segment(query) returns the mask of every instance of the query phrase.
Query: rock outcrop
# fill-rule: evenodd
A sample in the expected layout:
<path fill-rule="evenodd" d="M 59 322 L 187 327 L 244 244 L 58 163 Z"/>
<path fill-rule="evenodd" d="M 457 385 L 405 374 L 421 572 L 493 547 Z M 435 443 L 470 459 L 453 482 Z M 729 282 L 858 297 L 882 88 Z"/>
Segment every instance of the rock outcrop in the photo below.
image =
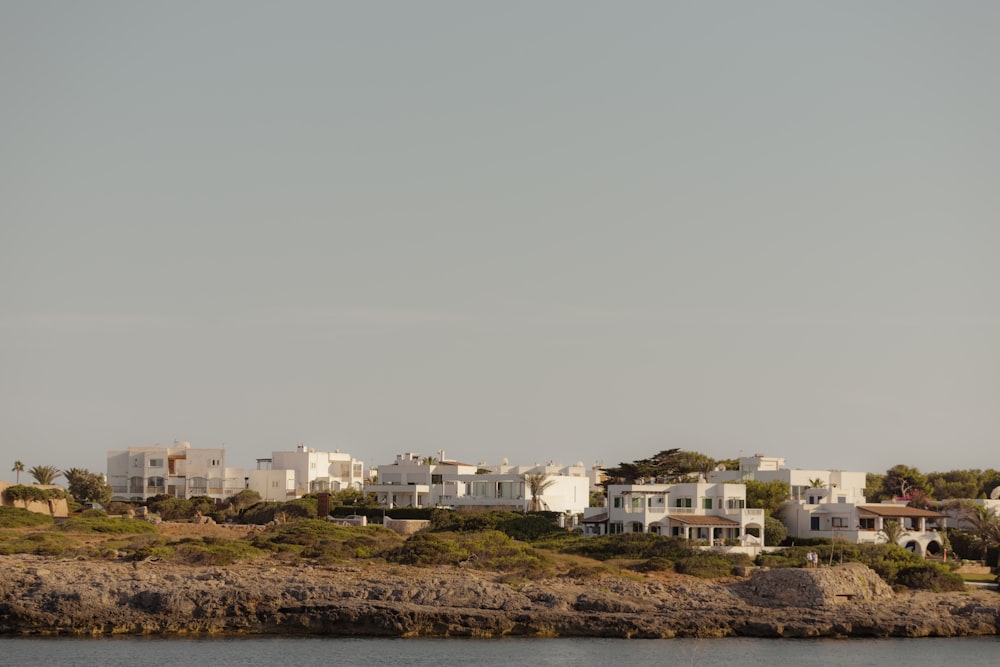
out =
<path fill-rule="evenodd" d="M 0 634 L 124 634 L 259 633 L 391 636 L 440 636 L 492 637 L 509 636 L 703 637 L 744 636 L 773 637 L 907 637 L 999 634 L 1000 595 L 991 591 L 943 594 L 894 595 L 865 567 L 759 572 L 748 580 L 708 581 L 680 575 L 576 580 L 560 578 L 513 586 L 501 583 L 495 575 L 462 568 L 427 569 L 380 565 L 333 567 L 292 566 L 264 563 L 204 568 L 149 562 L 62 561 L 30 556 L 0 556 Z"/>

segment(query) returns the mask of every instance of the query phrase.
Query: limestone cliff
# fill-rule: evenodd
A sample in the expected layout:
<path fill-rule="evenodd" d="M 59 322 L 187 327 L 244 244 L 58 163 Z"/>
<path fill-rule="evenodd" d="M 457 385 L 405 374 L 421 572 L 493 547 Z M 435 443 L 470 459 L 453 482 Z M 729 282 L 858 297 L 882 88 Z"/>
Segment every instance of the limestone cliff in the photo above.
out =
<path fill-rule="evenodd" d="M 4 556 L 0 558 L 0 633 L 52 634 L 181 633 L 269 633 L 388 636 L 599 636 L 618 637 L 731 636 L 800 637 L 838 636 L 895 637 L 978 635 L 997 634 L 1000 623 L 1000 595 L 987 591 L 945 594 L 894 595 L 865 567 L 759 572 L 749 579 L 714 582 L 684 576 L 546 580 L 511 586 L 498 582 L 495 575 L 463 569 L 428 569 L 386 566 L 313 567 L 261 564 L 201 568 L 154 562 L 137 563 L 51 560 L 28 556 Z"/>

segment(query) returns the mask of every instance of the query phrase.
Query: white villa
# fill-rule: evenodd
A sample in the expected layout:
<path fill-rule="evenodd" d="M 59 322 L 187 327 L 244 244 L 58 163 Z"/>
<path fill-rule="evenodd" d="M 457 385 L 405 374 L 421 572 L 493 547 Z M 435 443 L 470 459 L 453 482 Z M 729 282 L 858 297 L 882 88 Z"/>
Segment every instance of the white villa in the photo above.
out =
<path fill-rule="evenodd" d="M 363 485 L 363 462 L 337 450 L 330 452 L 317 451 L 300 443 L 294 451 L 274 451 L 270 458 L 257 459 L 257 469 L 248 471 L 246 479 L 246 488 L 258 492 L 265 501 L 286 501 L 311 493 L 352 489 L 361 489 Z"/>
<path fill-rule="evenodd" d="M 537 502 L 540 509 L 569 514 L 581 514 L 589 503 L 590 474 L 582 463 L 571 466 L 560 466 L 553 464 L 526 466 L 471 464 L 445 460 L 442 455 L 439 461 L 423 458 L 417 453 L 408 452 L 397 456 L 394 464 L 377 466 L 377 483 L 366 485 L 365 491 L 375 493 L 379 504 L 387 508 L 402 507 L 447 507 L 452 508 L 473 507 L 530 511 L 533 498 L 525 475 L 543 473 L 546 487 L 537 494 Z"/>
<path fill-rule="evenodd" d="M 640 484 L 608 485 L 608 505 L 604 508 L 589 508 L 583 521 L 588 533 L 594 534 L 639 532 L 681 537 L 717 545 L 728 543 L 749 546 L 763 546 L 764 510 L 746 508 L 746 485 L 736 483 L 728 484 L 712 482 L 691 482 L 673 484 Z"/>
<path fill-rule="evenodd" d="M 943 527 L 943 514 L 891 502 L 867 504 L 865 496 L 866 473 L 823 470 L 802 470 L 784 468 L 784 459 L 758 456 L 740 458 L 740 468 L 736 471 L 715 471 L 708 476 L 711 481 L 781 481 L 790 485 L 792 498 L 778 518 L 786 525 L 789 537 L 843 539 L 857 543 L 878 543 L 886 540 L 883 530 L 887 522 L 896 521 L 904 531 L 898 540 L 899 545 L 925 556 L 943 553 L 942 539 L 936 528 Z"/>
<path fill-rule="evenodd" d="M 159 445 L 131 447 L 125 450 L 112 450 L 107 453 L 107 479 L 113 489 L 113 500 L 144 500 L 157 495 L 166 494 L 180 498 L 207 496 L 217 500 L 222 500 L 239 492 L 245 485 L 243 469 L 226 467 L 226 448 L 192 448 L 189 442 L 175 442 L 173 446 L 166 447 Z"/>

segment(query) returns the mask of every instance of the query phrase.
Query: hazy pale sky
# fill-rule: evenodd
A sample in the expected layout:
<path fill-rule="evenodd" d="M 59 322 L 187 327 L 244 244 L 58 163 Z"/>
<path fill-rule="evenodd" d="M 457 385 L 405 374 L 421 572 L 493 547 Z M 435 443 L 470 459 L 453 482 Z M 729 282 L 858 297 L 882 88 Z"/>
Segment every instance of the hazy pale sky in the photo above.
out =
<path fill-rule="evenodd" d="M 182 439 L 198 447 L 226 446 L 229 465 L 252 467 L 255 458 L 302 443 L 320 449 L 340 448 L 376 466 L 407 450 L 477 461 L 618 463 L 674 446 L 724 458 L 757 453 L 785 457 L 791 467 L 881 471 L 900 462 L 928 471 L 1000 466 L 1000 4 L 993 2 L 495 2 L 1 2 L 0 7 L 0 440 L 5 480 L 14 461 L 104 470 L 106 450 Z"/>

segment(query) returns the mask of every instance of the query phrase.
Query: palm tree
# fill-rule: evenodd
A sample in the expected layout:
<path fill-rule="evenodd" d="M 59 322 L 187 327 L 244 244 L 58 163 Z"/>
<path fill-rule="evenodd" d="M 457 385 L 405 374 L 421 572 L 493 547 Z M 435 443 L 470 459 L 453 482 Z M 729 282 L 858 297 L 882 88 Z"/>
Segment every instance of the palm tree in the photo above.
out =
<path fill-rule="evenodd" d="M 994 508 L 979 504 L 965 503 L 962 508 L 962 518 L 969 527 L 965 531 L 974 536 L 981 547 L 981 560 L 985 563 L 989 546 L 1000 543 L 1000 518 Z"/>
<path fill-rule="evenodd" d="M 885 538 L 887 544 L 898 544 L 900 539 L 901 539 L 910 532 L 905 530 L 901 523 L 893 520 L 884 522 L 883 527 L 878 533 Z"/>
<path fill-rule="evenodd" d="M 825 488 L 825 482 L 820 478 L 816 478 L 808 480 L 809 488 L 821 489 Z"/>
<path fill-rule="evenodd" d="M 16 484 L 19 484 L 19 477 L 20 473 L 24 471 L 25 468 L 23 462 L 17 459 L 14 463 L 14 467 L 11 470 L 16 473 Z"/>
<path fill-rule="evenodd" d="M 51 485 L 57 477 L 62 474 L 58 469 L 53 466 L 41 465 L 36 465 L 27 472 L 34 478 L 39 485 Z"/>
<path fill-rule="evenodd" d="M 546 479 L 547 475 L 544 473 L 528 473 L 524 475 L 524 479 L 531 496 L 531 500 L 528 506 L 528 511 L 537 512 L 541 510 L 544 503 L 540 497 L 546 489 L 550 487 L 555 483 L 556 479 Z"/>

